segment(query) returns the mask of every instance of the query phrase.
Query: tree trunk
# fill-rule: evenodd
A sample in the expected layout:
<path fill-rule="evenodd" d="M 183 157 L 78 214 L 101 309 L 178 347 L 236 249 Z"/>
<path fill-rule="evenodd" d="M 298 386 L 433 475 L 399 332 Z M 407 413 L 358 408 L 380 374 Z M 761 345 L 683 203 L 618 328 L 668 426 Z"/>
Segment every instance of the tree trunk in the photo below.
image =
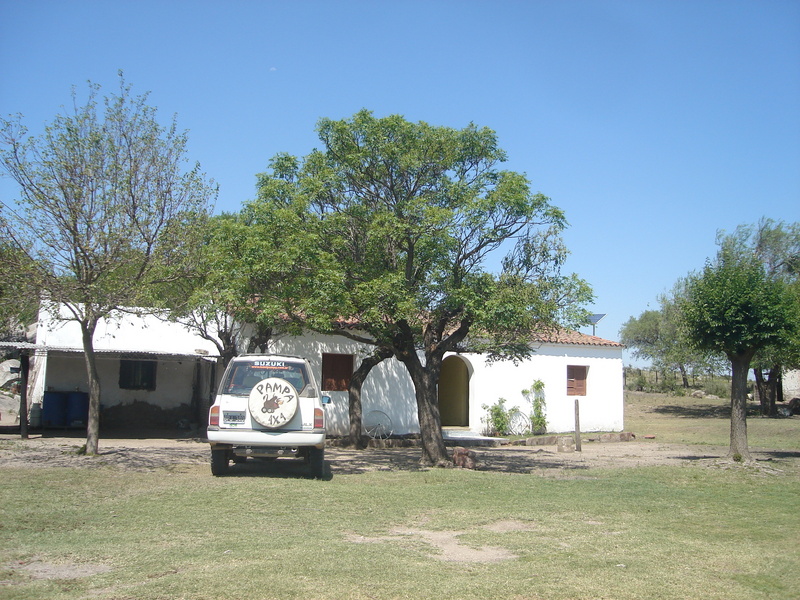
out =
<path fill-rule="evenodd" d="M 769 416 L 768 403 L 768 392 L 762 369 L 756 366 L 753 370 L 757 395 L 760 403 L 760 407 L 762 416 Z"/>
<path fill-rule="evenodd" d="M 361 363 L 351 377 L 348 389 L 349 407 L 349 444 L 355 448 L 363 450 L 366 446 L 366 438 L 362 435 L 363 417 L 361 398 L 361 389 L 371 369 L 392 355 L 391 349 L 377 347 L 373 354 L 363 359 Z"/>
<path fill-rule="evenodd" d="M 771 417 L 777 416 L 777 407 L 776 403 L 778 399 L 781 367 L 777 365 L 772 367 L 768 370 L 766 380 L 762 368 L 754 368 L 753 371 L 755 378 L 757 392 L 760 404 L 760 411 L 762 416 Z"/>
<path fill-rule="evenodd" d="M 768 373 L 767 382 L 767 398 L 766 415 L 772 417 L 777 416 L 777 407 L 776 403 L 778 398 L 781 380 L 781 365 L 773 365 Z"/>
<path fill-rule="evenodd" d="M 748 448 L 746 416 L 747 406 L 747 376 L 752 356 L 752 352 L 741 355 L 730 356 L 732 369 L 731 390 L 731 425 L 729 457 L 735 460 L 749 461 L 751 459 Z"/>
<path fill-rule="evenodd" d="M 268 349 L 268 345 L 272 337 L 273 332 L 272 328 L 257 327 L 256 331 L 248 341 L 247 353 L 266 353 Z M 234 357 L 235 355 L 235 346 L 234 348 Z"/>
<path fill-rule="evenodd" d="M 429 358 L 424 367 L 415 352 L 406 352 L 399 358 L 406 365 L 414 385 L 422 447 L 422 454 L 421 463 L 430 466 L 446 466 L 451 463 L 445 446 L 441 425 L 441 420 L 438 403 L 437 385 L 441 368 L 441 359 Z"/>
<path fill-rule="evenodd" d="M 690 387 L 688 378 L 686 368 L 684 364 L 679 364 L 678 366 L 681 374 L 682 380 L 682 384 L 684 389 L 688 389 Z"/>
<path fill-rule="evenodd" d="M 443 339 L 445 330 L 459 317 L 461 310 L 442 314 L 437 321 L 426 326 L 423 335 L 422 345 L 425 349 L 425 361 L 423 365 L 417 352 L 411 328 L 406 324 L 400 324 L 398 335 L 394 337 L 392 349 L 395 357 L 405 365 L 414 385 L 422 447 L 421 464 L 444 467 L 451 464 L 444 442 L 438 400 L 438 386 L 444 354 L 455 347 L 466 338 L 472 323 L 471 319 L 461 316 L 459 325 Z"/>
<path fill-rule="evenodd" d="M 101 388 L 95 353 L 93 347 L 93 336 L 96 325 L 96 320 L 81 321 L 82 338 L 89 385 L 89 404 L 87 426 L 86 454 L 95 456 L 98 452 L 99 437 L 100 405 Z"/>

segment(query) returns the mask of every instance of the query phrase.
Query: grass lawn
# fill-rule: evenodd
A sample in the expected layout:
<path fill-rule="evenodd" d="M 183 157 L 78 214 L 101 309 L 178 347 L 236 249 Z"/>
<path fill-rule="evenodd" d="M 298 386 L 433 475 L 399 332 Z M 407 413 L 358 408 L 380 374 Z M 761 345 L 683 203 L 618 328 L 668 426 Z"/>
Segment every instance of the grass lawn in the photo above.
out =
<path fill-rule="evenodd" d="M 594 470 L 555 477 L 449 469 L 340 473 L 325 481 L 251 473 L 239 477 L 211 478 L 207 466 L 186 464 L 143 472 L 104 466 L 96 468 L 0 468 L 0 599 L 196 599 L 339 598 L 680 599 L 795 599 L 800 589 L 800 527 L 795 511 L 800 492 L 798 461 L 800 419 L 750 419 L 752 445 L 787 450 L 788 457 L 760 467 L 693 465 Z M 727 419 L 703 411 L 709 401 L 645 396 L 628 398 L 628 430 L 656 435 L 656 443 L 726 444 Z"/>
<path fill-rule="evenodd" d="M 655 435 L 658 441 L 672 443 L 730 446 L 730 400 L 671 396 L 636 392 L 625 392 L 625 429 L 641 435 Z M 774 419 L 760 417 L 757 405 L 751 402 L 748 411 L 747 427 L 749 448 L 765 448 L 787 450 L 800 450 L 800 421 L 799 417 Z"/>

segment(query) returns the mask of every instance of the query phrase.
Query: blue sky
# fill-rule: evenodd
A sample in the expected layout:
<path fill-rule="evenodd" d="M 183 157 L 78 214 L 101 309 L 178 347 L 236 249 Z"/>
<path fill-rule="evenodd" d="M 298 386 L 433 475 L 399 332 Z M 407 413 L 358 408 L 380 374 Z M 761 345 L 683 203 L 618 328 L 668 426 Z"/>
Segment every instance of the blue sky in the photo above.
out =
<path fill-rule="evenodd" d="M 189 156 L 220 184 L 217 210 L 234 211 L 254 195 L 255 174 L 265 170 L 269 157 L 283 151 L 302 155 L 319 145 L 314 129 L 319 117 L 346 118 L 363 108 L 459 129 L 471 122 L 494 129 L 510 158 L 505 167 L 526 173 L 535 191 L 541 191 L 566 212 L 570 227 L 564 235 L 572 254 L 567 267 L 589 281 L 596 292 L 595 312 L 609 315 L 597 326 L 597 335 L 616 340 L 621 323 L 657 305 L 657 297 L 715 253 L 715 233 L 767 217 L 788 221 L 800 221 L 800 2 L 793 0 L 738 0 L 394 1 L 86 1 L 0 0 L 0 115 L 21 112 L 34 133 L 70 102 L 71 85 L 85 92 L 88 79 L 113 92 L 119 68 L 137 93 L 148 91 L 165 124 L 176 113 L 179 127 L 190 130 Z M 0 180 L 0 198 L 7 201 L 18 194 L 9 180 Z"/>

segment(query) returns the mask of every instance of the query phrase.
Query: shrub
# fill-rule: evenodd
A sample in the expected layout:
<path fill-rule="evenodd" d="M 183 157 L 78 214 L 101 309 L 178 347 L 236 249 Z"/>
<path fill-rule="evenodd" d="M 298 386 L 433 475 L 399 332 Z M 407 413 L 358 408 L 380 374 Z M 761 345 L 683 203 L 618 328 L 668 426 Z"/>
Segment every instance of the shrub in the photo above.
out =
<path fill-rule="evenodd" d="M 703 390 L 710 395 L 715 395 L 722 398 L 728 398 L 730 395 L 730 388 L 731 384 L 729 380 L 721 378 L 712 378 L 703 382 Z"/>
<path fill-rule="evenodd" d="M 537 378 L 529 389 L 522 390 L 523 395 L 531 407 L 531 413 L 530 417 L 533 433 L 545 433 L 547 429 L 546 412 L 546 404 L 544 392 L 544 383 Z"/>
<path fill-rule="evenodd" d="M 488 414 L 480 420 L 484 423 L 484 434 L 489 435 L 507 435 L 511 433 L 520 434 L 529 433 L 531 429 L 533 433 L 543 433 L 547 431 L 546 410 L 546 405 L 544 393 L 544 383 L 540 380 L 535 380 L 530 388 L 523 389 L 521 393 L 530 406 L 530 414 L 526 416 L 517 406 L 510 409 L 505 408 L 506 399 L 500 397 L 494 405 L 483 404 L 482 407 Z M 524 427 L 520 427 L 520 423 L 513 424 L 517 416 L 523 416 L 522 422 L 526 423 Z"/>
<path fill-rule="evenodd" d="M 490 406 L 484 403 L 481 407 L 489 413 L 481 419 L 485 426 L 484 434 L 491 435 L 506 435 L 510 428 L 511 414 L 505 407 L 505 398 L 499 398 L 497 402 Z"/>

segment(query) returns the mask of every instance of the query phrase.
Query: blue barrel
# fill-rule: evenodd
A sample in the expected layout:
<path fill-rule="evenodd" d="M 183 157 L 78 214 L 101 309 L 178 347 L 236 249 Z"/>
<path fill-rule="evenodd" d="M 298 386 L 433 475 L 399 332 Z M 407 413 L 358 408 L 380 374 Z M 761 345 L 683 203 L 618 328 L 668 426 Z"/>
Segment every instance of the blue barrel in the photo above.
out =
<path fill-rule="evenodd" d="M 88 393 L 82 392 L 70 392 L 67 397 L 66 418 L 66 426 L 75 427 L 83 427 L 87 425 L 88 421 L 89 398 Z"/>
<path fill-rule="evenodd" d="M 44 392 L 42 408 L 42 426 L 46 428 L 49 427 L 65 427 L 67 424 L 67 407 L 68 399 L 67 394 L 60 392 Z"/>

